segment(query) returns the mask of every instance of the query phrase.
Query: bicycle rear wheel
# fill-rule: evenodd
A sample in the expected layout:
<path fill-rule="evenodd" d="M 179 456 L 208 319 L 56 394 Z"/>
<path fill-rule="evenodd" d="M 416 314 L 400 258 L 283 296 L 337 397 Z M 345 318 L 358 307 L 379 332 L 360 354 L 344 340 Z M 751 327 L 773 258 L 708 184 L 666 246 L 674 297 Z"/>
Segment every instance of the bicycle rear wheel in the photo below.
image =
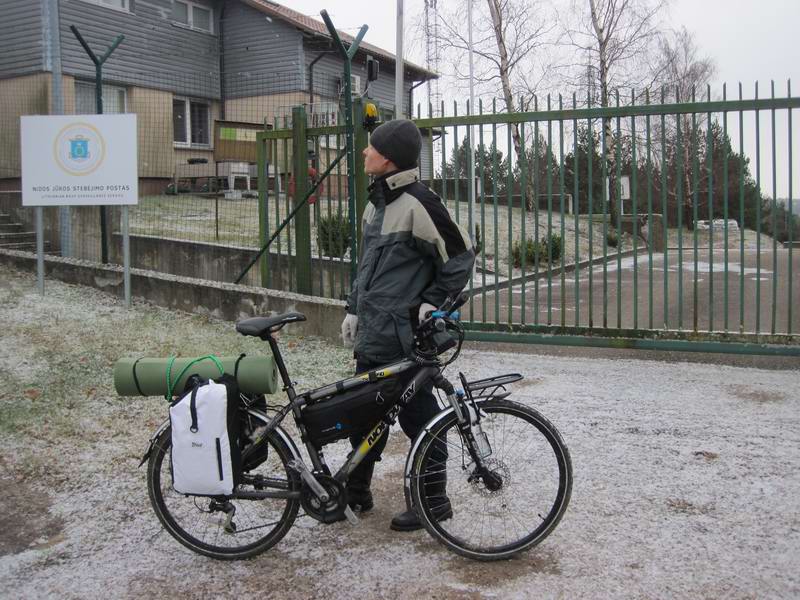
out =
<path fill-rule="evenodd" d="M 493 453 L 484 460 L 493 480 L 489 483 L 477 475 L 476 466 L 459 431 L 456 414 L 450 414 L 434 425 L 421 441 L 412 459 L 411 498 L 423 524 L 429 533 L 454 552 L 472 559 L 488 561 L 508 558 L 539 543 L 551 533 L 565 512 L 571 495 L 572 469 L 569 453 L 555 427 L 537 411 L 509 400 L 490 400 L 478 404 L 482 412 L 481 425 L 488 438 Z M 444 481 L 449 507 L 443 493 Z"/>
<path fill-rule="evenodd" d="M 299 507 L 299 499 L 218 499 L 180 494 L 173 489 L 170 458 L 171 444 L 171 430 L 169 426 L 158 438 L 148 461 L 148 490 L 152 506 L 165 529 L 182 544 L 194 551 L 213 558 L 230 560 L 249 558 L 270 548 L 284 537 L 295 520 Z M 273 432 L 268 437 L 258 456 L 250 459 L 246 465 L 242 483 L 237 487 L 237 491 L 285 490 L 298 491 L 301 483 L 287 465 L 292 458 L 292 453 L 285 443 Z M 251 412 L 242 414 L 243 435 L 253 435 L 254 430 L 266 424 L 266 419 Z"/>

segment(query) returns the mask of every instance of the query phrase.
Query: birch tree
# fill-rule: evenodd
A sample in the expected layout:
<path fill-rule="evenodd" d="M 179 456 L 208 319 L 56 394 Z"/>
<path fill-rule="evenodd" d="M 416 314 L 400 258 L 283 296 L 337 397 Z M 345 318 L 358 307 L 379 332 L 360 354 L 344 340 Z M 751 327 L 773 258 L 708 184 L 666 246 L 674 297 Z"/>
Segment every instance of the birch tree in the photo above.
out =
<path fill-rule="evenodd" d="M 501 93 L 505 110 L 509 113 L 529 110 L 537 91 L 553 70 L 554 62 L 549 51 L 553 46 L 552 34 L 556 28 L 551 6 L 535 0 L 487 0 L 485 4 L 475 3 L 472 50 L 476 58 L 476 67 L 473 79 L 479 95 Z M 437 32 L 427 31 L 426 35 L 435 35 L 442 51 L 449 58 L 455 82 L 463 84 L 469 81 L 467 56 L 469 51 L 467 13 L 464 1 L 443 6 L 439 13 Z M 519 125 L 511 124 L 513 149 L 518 161 L 525 159 Z M 525 202 L 529 209 L 534 208 L 533 187 L 529 180 L 525 192 Z"/>
<path fill-rule="evenodd" d="M 656 78 L 650 62 L 651 53 L 660 32 L 659 16 L 669 0 L 572 0 L 574 22 L 567 27 L 566 33 L 569 41 L 584 61 L 580 77 L 587 73 L 586 79 L 591 91 L 596 86 L 599 90 L 599 98 L 592 98 L 603 108 L 611 105 L 613 90 L 621 88 L 649 87 Z M 602 128 L 605 147 L 605 161 L 608 172 L 610 197 L 615 192 L 614 175 L 614 137 L 612 131 L 611 118 L 602 118 Z M 616 203 L 609 198 L 609 211 L 613 221 L 616 215 Z"/>

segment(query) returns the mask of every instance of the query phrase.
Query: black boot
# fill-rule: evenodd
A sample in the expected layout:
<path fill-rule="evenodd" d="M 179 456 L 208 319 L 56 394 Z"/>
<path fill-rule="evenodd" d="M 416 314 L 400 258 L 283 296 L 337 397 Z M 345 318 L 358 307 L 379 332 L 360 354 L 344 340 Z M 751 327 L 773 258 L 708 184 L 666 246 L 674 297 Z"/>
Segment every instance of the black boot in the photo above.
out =
<path fill-rule="evenodd" d="M 394 517 L 390 524 L 390 529 L 397 531 L 413 531 L 421 529 L 423 527 L 419 517 L 414 509 L 399 514 Z M 453 517 L 452 505 L 446 496 L 444 502 L 432 509 L 437 521 L 444 521 Z"/>

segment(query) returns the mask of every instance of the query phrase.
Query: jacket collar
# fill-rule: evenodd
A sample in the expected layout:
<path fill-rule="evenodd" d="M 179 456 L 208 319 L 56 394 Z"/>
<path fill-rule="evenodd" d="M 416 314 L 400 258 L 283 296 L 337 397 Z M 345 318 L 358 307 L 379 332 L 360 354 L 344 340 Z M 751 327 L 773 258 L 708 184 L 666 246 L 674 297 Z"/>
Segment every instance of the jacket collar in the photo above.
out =
<path fill-rule="evenodd" d="M 369 187 L 370 197 L 371 200 L 383 197 L 387 204 L 400 196 L 406 187 L 420 180 L 420 174 L 418 166 L 410 169 L 399 171 L 384 175 L 375 179 Z"/>

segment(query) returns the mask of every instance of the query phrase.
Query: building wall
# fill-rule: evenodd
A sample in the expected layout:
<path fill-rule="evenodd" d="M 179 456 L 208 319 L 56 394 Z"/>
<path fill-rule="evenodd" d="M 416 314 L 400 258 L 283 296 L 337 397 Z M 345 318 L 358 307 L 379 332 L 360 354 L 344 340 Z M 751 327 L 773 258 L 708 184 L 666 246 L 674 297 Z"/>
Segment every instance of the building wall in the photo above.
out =
<path fill-rule="evenodd" d="M 217 35 L 189 29 L 171 22 L 172 0 L 134 0 L 131 12 L 122 11 L 80 0 L 60 0 L 62 54 L 63 72 L 85 79 L 94 80 L 95 66 L 69 28 L 74 24 L 95 54 L 101 56 L 120 33 L 126 37 L 103 66 L 104 80 L 108 83 L 120 83 L 174 91 L 179 94 L 204 98 L 219 98 L 219 44 Z M 218 18 L 218 3 L 210 0 L 192 0 L 215 9 L 214 18 Z"/>
<path fill-rule="evenodd" d="M 303 89 L 302 72 L 302 36 L 297 29 L 278 19 L 270 19 L 257 10 L 240 2 L 228 2 L 225 9 L 223 41 L 224 46 L 225 94 L 228 99 L 286 93 Z M 227 113 L 226 119 L 233 120 Z"/>
<path fill-rule="evenodd" d="M 42 73 L 39 74 L 0 80 L 0 139 L 0 178 L 20 177 L 20 116 L 27 115 L 44 115 L 49 113 L 50 99 L 50 74 Z"/>
<path fill-rule="evenodd" d="M 26 0 L 0 0 L 0 78 L 13 77 L 42 70 L 43 66 L 42 23 L 42 7 L 40 1 Z"/>
<path fill-rule="evenodd" d="M 314 92 L 330 98 L 339 98 L 339 82 L 342 77 L 344 68 L 342 60 L 338 54 L 326 53 L 314 66 Z M 394 65 L 390 65 L 386 60 L 376 57 L 380 64 L 379 78 L 370 84 L 368 97 L 376 101 L 383 107 L 393 109 L 395 102 L 394 94 L 395 84 L 395 76 Z M 351 74 L 361 77 L 361 86 L 357 93 L 362 93 L 367 82 L 366 55 L 358 52 L 351 65 Z M 304 52 L 304 89 L 308 90 L 310 65 L 312 61 L 320 55 L 320 51 L 306 45 Z M 404 112 L 408 112 L 408 93 L 413 82 L 408 77 L 404 81 L 403 108 Z"/>

